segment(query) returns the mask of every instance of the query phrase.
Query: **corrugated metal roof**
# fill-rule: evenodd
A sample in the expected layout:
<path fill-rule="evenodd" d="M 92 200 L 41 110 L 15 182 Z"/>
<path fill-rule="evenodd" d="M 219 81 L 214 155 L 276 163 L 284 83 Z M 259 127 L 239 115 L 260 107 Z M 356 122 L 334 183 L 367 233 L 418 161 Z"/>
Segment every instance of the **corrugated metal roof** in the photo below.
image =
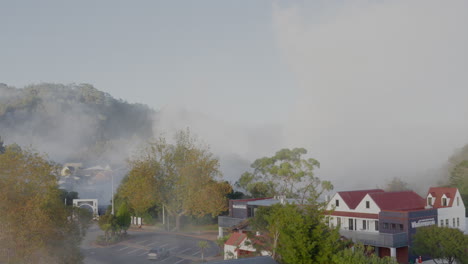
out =
<path fill-rule="evenodd" d="M 262 206 L 271 206 L 275 204 L 280 203 L 280 200 L 276 199 L 267 199 L 263 200 L 259 200 L 247 202 L 247 205 Z M 300 200 L 298 199 L 285 199 L 286 202 L 290 204 L 300 204 Z"/>
<path fill-rule="evenodd" d="M 420 196 L 416 193 L 412 191 L 402 191 L 400 192 L 390 192 L 370 193 L 369 195 L 379 207 L 382 210 L 398 210 L 402 211 L 420 209 L 424 209 L 425 205 L 425 199 Z"/>
<path fill-rule="evenodd" d="M 372 193 L 383 192 L 385 191 L 381 189 L 368 189 L 370 190 L 365 190 L 349 191 L 337 192 L 340 196 L 348 206 L 351 209 L 355 209 L 358 204 L 359 204 L 366 194 Z"/>
<path fill-rule="evenodd" d="M 243 241 L 247 238 L 247 235 L 245 233 L 241 233 L 237 232 L 236 233 L 232 233 L 228 240 L 225 243 L 225 244 L 233 246 L 239 246 L 242 242 Z"/>
<path fill-rule="evenodd" d="M 456 194 L 457 190 L 457 188 L 445 187 L 431 187 L 428 192 L 428 194 L 430 193 L 435 199 L 433 203 L 433 208 L 437 208 L 452 207 L 455 199 L 454 198 Z M 450 198 L 449 202 L 447 206 L 442 206 L 442 205 L 441 201 L 444 194 L 445 194 L 447 198 Z"/>

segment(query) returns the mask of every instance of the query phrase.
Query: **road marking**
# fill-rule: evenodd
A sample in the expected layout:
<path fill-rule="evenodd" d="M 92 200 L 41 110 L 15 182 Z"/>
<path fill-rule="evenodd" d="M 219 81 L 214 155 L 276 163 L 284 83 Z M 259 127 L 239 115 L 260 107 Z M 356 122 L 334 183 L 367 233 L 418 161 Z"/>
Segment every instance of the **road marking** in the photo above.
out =
<path fill-rule="evenodd" d="M 160 246 L 160 247 L 164 247 L 170 244 L 168 243 L 165 244 Z"/>
<path fill-rule="evenodd" d="M 126 247 L 124 247 L 118 250 L 119 251 L 126 250 L 124 249 L 130 248 L 128 246 Z"/>
<path fill-rule="evenodd" d="M 182 254 L 184 252 L 191 250 L 191 248 L 188 248 L 184 250 L 178 253 L 178 254 Z"/>
<path fill-rule="evenodd" d="M 135 243 L 142 244 L 147 241 L 149 240 L 144 240 L 142 241 L 141 241 Z"/>
<path fill-rule="evenodd" d="M 170 249 L 167 250 L 169 251 L 173 250 L 179 247 L 177 246 L 175 247 L 174 247 Z"/>
<path fill-rule="evenodd" d="M 151 243 L 145 246 L 147 246 L 148 247 L 155 244 L 158 244 L 160 242 L 155 242 Z"/>
<path fill-rule="evenodd" d="M 142 256 L 148 254 L 148 252 L 146 251 L 142 253 L 137 256 Z"/>
<path fill-rule="evenodd" d="M 137 251 L 142 250 L 144 249 L 138 248 L 137 249 L 127 252 L 127 254 L 130 254 Z"/>
<path fill-rule="evenodd" d="M 191 255 L 194 256 L 201 252 L 202 251 L 198 251 L 193 254 Z"/>
<path fill-rule="evenodd" d="M 181 260 L 173 264 L 177 264 L 183 262 L 181 261 L 185 261 L 185 259 L 181 259 Z"/>

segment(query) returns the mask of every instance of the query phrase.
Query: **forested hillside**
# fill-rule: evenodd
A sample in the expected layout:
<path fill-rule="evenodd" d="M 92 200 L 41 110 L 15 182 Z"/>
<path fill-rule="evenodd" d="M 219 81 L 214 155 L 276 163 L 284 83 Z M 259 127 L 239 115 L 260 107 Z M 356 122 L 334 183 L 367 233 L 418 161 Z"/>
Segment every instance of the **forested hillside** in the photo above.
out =
<path fill-rule="evenodd" d="M 128 156 L 129 151 L 135 144 L 152 136 L 153 120 L 156 112 L 143 104 L 131 104 L 115 98 L 108 94 L 98 90 L 89 84 L 72 84 L 68 85 L 44 83 L 20 88 L 10 87 L 4 84 L 0 84 L 0 135 L 6 143 L 15 143 L 25 146 L 31 146 L 41 152 L 47 153 L 50 158 L 58 162 L 84 162 L 90 165 L 104 163 L 118 165 Z"/>

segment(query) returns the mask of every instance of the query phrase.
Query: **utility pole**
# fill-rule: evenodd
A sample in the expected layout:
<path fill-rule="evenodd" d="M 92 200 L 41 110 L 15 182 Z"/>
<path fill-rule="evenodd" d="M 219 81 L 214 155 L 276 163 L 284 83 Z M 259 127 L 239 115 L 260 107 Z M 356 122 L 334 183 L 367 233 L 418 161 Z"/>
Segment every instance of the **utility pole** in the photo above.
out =
<path fill-rule="evenodd" d="M 163 209 L 162 207 L 163 211 L 162 214 L 163 212 L 163 227 L 165 224 L 165 214 L 164 203 L 163 205 Z"/>
<path fill-rule="evenodd" d="M 111 174 L 112 180 L 112 195 L 111 199 L 112 207 L 112 215 L 114 215 L 114 175 L 113 173 Z"/>

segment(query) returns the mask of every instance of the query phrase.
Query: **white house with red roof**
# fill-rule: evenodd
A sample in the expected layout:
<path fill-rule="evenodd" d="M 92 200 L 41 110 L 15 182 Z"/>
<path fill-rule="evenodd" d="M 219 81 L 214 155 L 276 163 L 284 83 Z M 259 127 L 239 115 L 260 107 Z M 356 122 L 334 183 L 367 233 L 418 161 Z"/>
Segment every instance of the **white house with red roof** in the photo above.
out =
<path fill-rule="evenodd" d="M 465 208 L 463 201 L 459 192 L 457 188 L 441 187 L 431 187 L 428 192 L 426 198 L 426 204 L 428 208 L 436 208 L 438 212 L 438 225 L 442 227 L 446 227 L 457 228 L 464 232 L 466 227 Z"/>
<path fill-rule="evenodd" d="M 260 243 L 255 241 L 253 242 L 249 239 L 246 233 L 239 232 L 235 232 L 230 235 L 229 239 L 225 242 L 224 247 L 224 259 L 237 259 L 241 257 L 255 256 L 256 249 L 252 246 L 254 242 L 255 243 Z M 271 252 L 267 251 L 261 251 L 261 256 L 271 256 Z"/>
<path fill-rule="evenodd" d="M 458 191 L 445 188 L 431 188 L 426 199 L 412 191 L 388 192 L 378 189 L 338 192 L 328 201 L 327 207 L 330 226 L 338 226 L 341 235 L 351 240 L 375 247 L 376 253 L 380 256 L 392 256 L 400 263 L 405 263 L 414 258 L 409 249 L 412 245 L 412 238 L 418 228 L 439 223 L 438 216 L 444 219 L 444 225 L 447 219 L 458 228 L 464 227 L 464 206 Z M 427 201 L 431 202 L 433 206 L 427 206 Z"/>

